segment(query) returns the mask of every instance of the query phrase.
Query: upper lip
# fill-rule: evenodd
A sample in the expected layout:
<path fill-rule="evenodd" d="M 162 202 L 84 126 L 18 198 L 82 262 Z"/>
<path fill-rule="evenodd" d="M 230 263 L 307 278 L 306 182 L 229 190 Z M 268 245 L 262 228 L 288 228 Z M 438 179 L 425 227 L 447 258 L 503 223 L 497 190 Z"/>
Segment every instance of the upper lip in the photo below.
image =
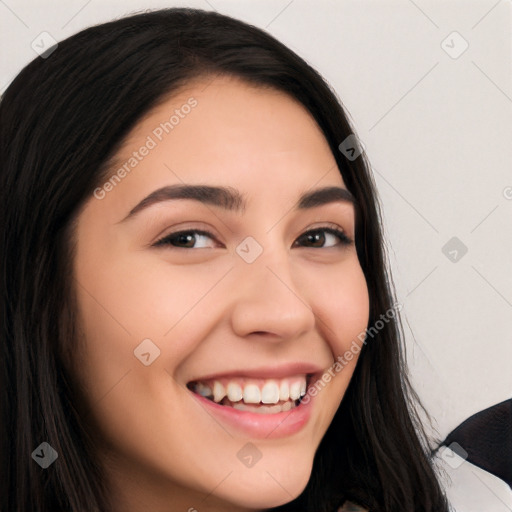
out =
<path fill-rule="evenodd" d="M 305 374 L 314 374 L 323 371 L 323 367 L 307 362 L 293 362 L 280 365 L 267 365 L 258 367 L 242 369 L 234 369 L 200 376 L 189 381 L 190 382 L 211 380 L 223 378 L 240 377 L 267 379 L 274 378 L 278 379 Z"/>

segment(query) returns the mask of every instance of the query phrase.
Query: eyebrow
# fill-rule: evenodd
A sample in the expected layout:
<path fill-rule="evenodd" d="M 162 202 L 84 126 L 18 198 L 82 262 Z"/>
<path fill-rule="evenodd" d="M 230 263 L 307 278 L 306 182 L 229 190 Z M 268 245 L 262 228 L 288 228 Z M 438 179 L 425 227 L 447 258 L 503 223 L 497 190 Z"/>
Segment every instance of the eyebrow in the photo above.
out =
<path fill-rule="evenodd" d="M 152 192 L 135 206 L 121 222 L 124 222 L 150 206 L 164 201 L 184 199 L 194 200 L 230 211 L 241 213 L 245 212 L 246 202 L 244 197 L 238 190 L 231 187 L 177 184 L 160 188 Z M 295 209 L 302 210 L 316 207 L 335 202 L 341 202 L 356 205 L 356 200 L 349 190 L 341 187 L 331 186 L 308 191 L 301 196 L 295 205 Z"/>

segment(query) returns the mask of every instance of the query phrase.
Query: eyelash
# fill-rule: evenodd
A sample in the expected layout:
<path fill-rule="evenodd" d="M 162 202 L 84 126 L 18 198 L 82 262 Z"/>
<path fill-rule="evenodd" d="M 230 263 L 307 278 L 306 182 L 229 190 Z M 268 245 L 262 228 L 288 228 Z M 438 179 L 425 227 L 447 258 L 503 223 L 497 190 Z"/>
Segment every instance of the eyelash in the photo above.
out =
<path fill-rule="evenodd" d="M 215 236 L 211 233 L 207 231 L 198 229 L 190 229 L 172 233 L 160 239 L 154 243 L 154 246 L 170 246 L 170 248 L 183 249 L 195 249 L 192 247 L 173 246 L 172 241 L 183 235 L 190 234 L 203 235 L 215 240 Z M 307 235 L 319 233 L 327 233 L 338 237 L 339 241 L 338 246 L 348 246 L 353 244 L 353 240 L 346 235 L 341 229 L 325 226 L 324 227 L 320 227 L 309 230 L 303 233 L 297 240 L 299 240 Z M 325 248 L 333 248 L 331 247 L 320 247 L 320 249 Z"/>

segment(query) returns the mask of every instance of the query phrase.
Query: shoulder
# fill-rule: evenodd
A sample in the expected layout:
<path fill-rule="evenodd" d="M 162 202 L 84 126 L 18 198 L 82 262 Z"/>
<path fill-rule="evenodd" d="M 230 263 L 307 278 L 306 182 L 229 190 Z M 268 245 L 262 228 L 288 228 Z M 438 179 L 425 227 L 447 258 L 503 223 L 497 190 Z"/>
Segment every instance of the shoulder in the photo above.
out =
<path fill-rule="evenodd" d="M 364 508 L 350 501 L 345 501 L 343 505 L 342 506 L 338 508 L 336 512 L 369 512 Z"/>

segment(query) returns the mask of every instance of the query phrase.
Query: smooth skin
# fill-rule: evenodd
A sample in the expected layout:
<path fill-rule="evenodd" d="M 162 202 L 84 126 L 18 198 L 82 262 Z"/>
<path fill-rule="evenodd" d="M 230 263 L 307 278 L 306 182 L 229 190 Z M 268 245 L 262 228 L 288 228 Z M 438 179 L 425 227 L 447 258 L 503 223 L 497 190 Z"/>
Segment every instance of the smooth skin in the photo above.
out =
<path fill-rule="evenodd" d="M 314 454 L 341 401 L 357 363 L 357 355 L 311 400 L 312 414 L 306 426 L 292 435 L 276 438 L 253 439 L 210 414 L 189 391 L 185 384 L 204 375 L 281 365 L 302 360 L 327 370 L 367 326 L 369 311 L 368 290 L 354 244 L 343 245 L 337 236 L 322 231 L 317 239 L 302 235 L 313 229 L 336 226 L 354 240 L 354 206 L 342 200 L 304 210 L 293 209 L 301 193 L 333 185 L 346 188 L 326 140 L 308 111 L 283 92 L 253 87 L 231 76 L 195 81 L 152 111 L 135 127 L 118 155 L 118 162 L 126 162 L 162 122 L 193 97 L 198 103 L 160 142 L 141 160 L 102 200 L 91 196 L 79 213 L 74 271 L 83 348 L 77 376 L 96 425 L 94 433 L 100 446 L 96 457 L 106 468 L 115 512 L 226 511 L 263 510 L 290 501 L 302 492 L 310 476 Z M 134 206 L 159 187 L 186 183 L 236 188 L 247 202 L 243 213 L 189 199 L 175 199 L 156 203 L 125 219 Z M 146 338 L 160 348 L 160 356 L 147 367 L 134 356 L 134 349 Z M 248 264 L 235 250 L 247 236 L 253 237 L 264 250 L 254 262 Z M 249 441 L 263 454 L 257 464 L 250 468 L 241 463 L 236 453 Z M 197 235 L 156 247 L 155 242 L 174 232 L 194 229 L 208 230 L 213 236 Z"/>

